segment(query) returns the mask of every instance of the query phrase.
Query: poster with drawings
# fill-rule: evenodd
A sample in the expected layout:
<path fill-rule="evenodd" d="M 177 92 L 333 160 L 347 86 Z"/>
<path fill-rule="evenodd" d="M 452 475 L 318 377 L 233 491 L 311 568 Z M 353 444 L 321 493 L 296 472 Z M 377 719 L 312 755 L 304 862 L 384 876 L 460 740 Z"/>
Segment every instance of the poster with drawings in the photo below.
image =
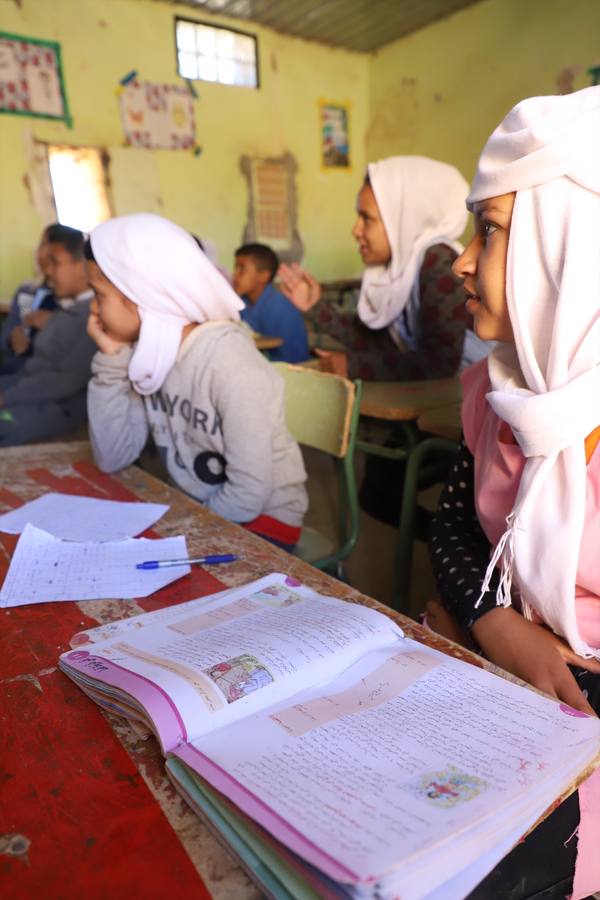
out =
<path fill-rule="evenodd" d="M 320 113 L 321 163 L 323 170 L 338 168 L 350 169 L 349 122 L 349 112 L 348 105 L 331 103 L 320 101 Z"/>
<path fill-rule="evenodd" d="M 119 96 L 121 118 L 126 142 L 133 147 L 149 149 L 191 150 L 195 145 L 195 122 L 192 96 L 188 88 L 180 86 L 139 81 L 135 79 L 125 86 Z"/>
<path fill-rule="evenodd" d="M 19 36 L 0 32 L 0 112 L 11 114 L 60 119 L 70 122 L 62 75 L 60 48 L 58 43 Z"/>

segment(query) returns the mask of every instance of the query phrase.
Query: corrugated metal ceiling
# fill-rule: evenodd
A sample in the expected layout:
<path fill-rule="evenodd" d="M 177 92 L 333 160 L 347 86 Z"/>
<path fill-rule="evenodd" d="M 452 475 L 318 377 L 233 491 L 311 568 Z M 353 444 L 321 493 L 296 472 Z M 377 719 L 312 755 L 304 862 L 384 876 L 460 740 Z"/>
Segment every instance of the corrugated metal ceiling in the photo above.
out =
<path fill-rule="evenodd" d="M 216 13 L 257 23 L 294 36 L 352 50 L 371 52 L 409 33 L 419 29 L 458 10 L 474 4 L 480 0 L 178 0 L 200 13 Z"/>

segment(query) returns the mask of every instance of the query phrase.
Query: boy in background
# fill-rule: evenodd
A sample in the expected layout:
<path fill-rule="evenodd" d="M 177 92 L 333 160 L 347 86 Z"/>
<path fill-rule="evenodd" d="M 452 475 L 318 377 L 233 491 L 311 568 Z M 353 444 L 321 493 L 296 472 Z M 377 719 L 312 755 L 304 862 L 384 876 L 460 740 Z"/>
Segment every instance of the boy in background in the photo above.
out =
<path fill-rule="evenodd" d="M 41 234 L 40 242 L 35 254 L 35 262 L 38 277 L 31 281 L 25 282 L 18 287 L 14 294 L 8 314 L 2 325 L 0 336 L 0 347 L 2 355 L 2 365 L 0 369 L 0 375 L 12 374 L 21 370 L 27 358 L 32 355 L 36 333 L 43 328 L 52 312 L 58 305 L 52 291 L 47 283 L 49 256 L 47 237 L 48 227 Z"/>
<path fill-rule="evenodd" d="M 301 314 L 286 297 L 275 288 L 273 281 L 279 266 L 278 257 L 270 247 L 256 243 L 242 245 L 235 253 L 235 264 L 233 276 L 233 288 L 245 303 L 245 309 L 241 311 L 241 317 L 254 331 L 264 335 L 282 338 L 283 344 L 269 354 L 271 360 L 295 363 L 305 361 L 310 356 L 305 323 Z"/>
<path fill-rule="evenodd" d="M 17 373 L 0 377 L 0 446 L 13 446 L 60 436 L 73 430 L 86 422 L 86 390 L 91 371 L 91 360 L 96 347 L 85 331 L 92 294 L 88 287 L 83 252 L 83 233 L 75 229 L 61 225 L 52 225 L 46 231 L 48 256 L 46 266 L 47 281 L 61 307 L 50 314 L 42 329 L 37 335 L 32 354 Z"/>

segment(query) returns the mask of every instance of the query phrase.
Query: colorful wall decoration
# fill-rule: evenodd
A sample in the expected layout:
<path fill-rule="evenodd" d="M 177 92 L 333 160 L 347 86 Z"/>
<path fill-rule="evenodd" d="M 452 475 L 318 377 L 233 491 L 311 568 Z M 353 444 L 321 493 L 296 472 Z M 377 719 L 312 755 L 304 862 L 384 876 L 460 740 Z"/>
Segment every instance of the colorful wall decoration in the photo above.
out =
<path fill-rule="evenodd" d="M 351 165 L 350 160 L 349 135 L 349 111 L 346 105 L 323 102 L 319 103 L 320 111 L 321 159 L 322 168 L 326 169 L 339 168 L 349 169 Z"/>
<path fill-rule="evenodd" d="M 18 35 L 0 32 L 0 113 L 65 120 L 69 126 L 70 121 L 62 72 L 60 45 L 55 42 L 39 40 Z"/>
<path fill-rule="evenodd" d="M 120 109 L 122 124 L 127 144 L 133 147 L 151 149 L 192 150 L 195 146 L 195 122 L 192 96 L 188 87 L 139 81 L 135 78 L 126 83 L 119 92 Z"/>

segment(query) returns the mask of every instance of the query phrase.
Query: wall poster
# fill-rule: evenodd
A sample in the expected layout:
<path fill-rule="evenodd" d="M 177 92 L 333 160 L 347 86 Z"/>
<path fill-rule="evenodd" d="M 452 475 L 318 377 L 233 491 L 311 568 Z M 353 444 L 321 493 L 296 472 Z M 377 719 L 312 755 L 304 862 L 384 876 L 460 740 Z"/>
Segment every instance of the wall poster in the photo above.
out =
<path fill-rule="evenodd" d="M 70 126 L 71 122 L 67 103 L 62 70 L 60 47 L 59 43 L 0 32 L 0 113 L 64 120 Z"/>
<path fill-rule="evenodd" d="M 321 101 L 319 105 L 320 117 L 321 164 L 323 169 L 350 168 L 349 125 L 349 110 L 347 105 L 337 104 Z"/>
<path fill-rule="evenodd" d="M 126 143 L 133 147 L 150 149 L 191 150 L 195 147 L 195 122 L 192 96 L 188 87 L 139 81 L 137 78 L 128 82 L 119 92 L 119 98 L 121 117 Z"/>

